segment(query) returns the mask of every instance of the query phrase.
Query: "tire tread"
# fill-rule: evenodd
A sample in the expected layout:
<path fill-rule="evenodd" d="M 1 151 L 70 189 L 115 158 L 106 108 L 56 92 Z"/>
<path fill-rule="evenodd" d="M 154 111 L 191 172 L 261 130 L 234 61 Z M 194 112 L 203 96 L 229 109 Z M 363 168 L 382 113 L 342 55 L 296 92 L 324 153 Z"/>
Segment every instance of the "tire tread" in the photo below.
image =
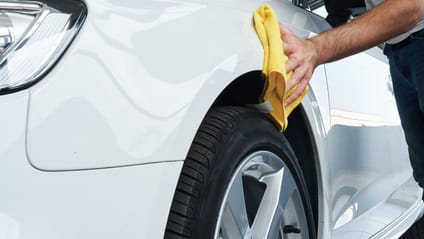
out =
<path fill-rule="evenodd" d="M 208 170 L 213 163 L 212 161 L 216 153 L 216 148 L 224 139 L 227 135 L 237 124 L 240 120 L 240 115 L 249 110 L 241 107 L 225 107 L 225 109 L 221 108 L 214 108 L 208 113 L 201 125 L 199 130 L 196 135 L 184 164 L 171 207 L 170 213 L 165 233 L 165 239 L 183 239 L 192 238 L 192 233 L 189 226 L 193 223 L 199 197 L 199 192 L 204 185 L 208 176 Z"/>

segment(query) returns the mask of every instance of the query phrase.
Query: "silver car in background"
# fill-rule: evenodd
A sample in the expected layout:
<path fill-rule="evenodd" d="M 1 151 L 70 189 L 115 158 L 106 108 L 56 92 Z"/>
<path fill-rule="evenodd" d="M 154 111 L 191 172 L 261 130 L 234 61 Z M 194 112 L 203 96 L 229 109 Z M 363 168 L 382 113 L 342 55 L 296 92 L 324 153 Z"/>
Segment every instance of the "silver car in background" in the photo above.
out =
<path fill-rule="evenodd" d="M 300 106 L 291 114 L 287 131 L 281 133 L 267 115 L 251 107 L 258 99 L 264 86 L 262 77 L 263 49 L 253 27 L 252 14 L 263 2 L 272 5 L 279 20 L 297 35 L 306 38 L 331 28 L 324 18 L 323 0 L 305 1 L 273 0 L 38 0 L 30 1 L 0 0 L 0 239 L 76 239 L 155 238 L 178 239 L 188 238 L 241 239 L 332 238 L 339 239 L 398 238 L 423 214 L 422 192 L 413 179 L 406 146 L 395 104 L 388 65 L 381 48 L 376 47 L 343 60 L 321 66 L 315 72 L 307 95 Z M 407 238 L 418 239 L 421 235 L 408 233 Z M 421 230 L 417 224 L 411 230 Z"/>

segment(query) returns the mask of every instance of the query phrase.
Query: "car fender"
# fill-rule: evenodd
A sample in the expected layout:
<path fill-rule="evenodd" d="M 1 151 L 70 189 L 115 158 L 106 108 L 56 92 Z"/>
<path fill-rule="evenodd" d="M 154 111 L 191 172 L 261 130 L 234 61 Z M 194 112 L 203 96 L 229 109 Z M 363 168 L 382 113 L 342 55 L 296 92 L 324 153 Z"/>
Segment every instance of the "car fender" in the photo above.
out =
<path fill-rule="evenodd" d="M 243 73 L 262 69 L 263 51 L 252 25 L 251 13 L 222 7 L 190 2 L 144 2 L 132 1 L 124 6 L 116 1 L 88 1 L 89 14 L 81 32 L 56 67 L 41 81 L 30 89 L 30 102 L 27 131 L 27 151 L 29 160 L 35 168 L 50 171 L 73 170 L 104 168 L 183 160 L 200 122 L 220 92 L 233 80 Z M 214 16 L 226 16 L 219 19 Z"/>

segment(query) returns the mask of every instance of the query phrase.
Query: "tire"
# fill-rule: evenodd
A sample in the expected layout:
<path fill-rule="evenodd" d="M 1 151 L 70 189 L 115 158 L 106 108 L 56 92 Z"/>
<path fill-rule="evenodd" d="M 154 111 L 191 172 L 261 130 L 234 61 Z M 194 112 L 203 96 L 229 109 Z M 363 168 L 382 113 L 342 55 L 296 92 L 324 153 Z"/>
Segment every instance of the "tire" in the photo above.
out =
<path fill-rule="evenodd" d="M 182 170 L 172 204 L 166 228 L 165 239 L 199 239 L 276 238 L 316 238 L 310 199 L 302 173 L 294 153 L 284 135 L 280 133 L 275 126 L 264 114 L 242 107 L 219 107 L 211 110 L 204 119 L 195 137 Z"/>
<path fill-rule="evenodd" d="M 401 239 L 424 239 L 424 217 L 422 217 L 422 218 L 415 222 L 400 238 Z"/>

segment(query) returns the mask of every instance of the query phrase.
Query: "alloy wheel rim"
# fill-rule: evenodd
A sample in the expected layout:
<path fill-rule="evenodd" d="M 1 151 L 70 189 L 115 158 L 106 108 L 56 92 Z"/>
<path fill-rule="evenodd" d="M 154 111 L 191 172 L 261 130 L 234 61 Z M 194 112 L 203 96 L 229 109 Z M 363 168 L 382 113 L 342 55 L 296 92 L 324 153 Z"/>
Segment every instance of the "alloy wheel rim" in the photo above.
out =
<path fill-rule="evenodd" d="M 260 239 L 298 239 L 309 238 L 309 230 L 305 211 L 298 187 L 291 171 L 279 156 L 269 151 L 259 151 L 253 153 L 246 157 L 235 171 L 226 190 L 224 197 L 221 204 L 214 239 Z"/>

